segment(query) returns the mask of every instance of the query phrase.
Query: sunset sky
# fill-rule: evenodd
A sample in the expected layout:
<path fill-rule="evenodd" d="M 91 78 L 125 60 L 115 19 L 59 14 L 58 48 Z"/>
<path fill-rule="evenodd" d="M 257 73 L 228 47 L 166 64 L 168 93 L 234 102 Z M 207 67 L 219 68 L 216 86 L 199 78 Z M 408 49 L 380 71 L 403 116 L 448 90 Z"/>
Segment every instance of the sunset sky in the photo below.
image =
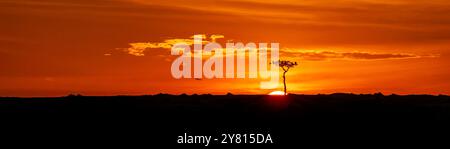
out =
<path fill-rule="evenodd" d="M 212 35 L 222 35 L 216 41 L 280 43 L 281 59 L 297 61 L 299 65 L 287 74 L 287 84 L 289 93 L 308 94 L 343 92 L 347 93 L 424 94 L 450 94 L 450 1 L 445 0 L 240 0 L 47 0 L 0 0 L 0 96 L 61 96 L 73 93 L 88 95 L 135 95 L 165 93 L 176 94 L 186 93 L 239 94 L 266 94 L 283 88 L 269 90 L 259 89 L 259 79 L 173 79 L 169 68 L 176 57 L 170 55 L 170 43 L 179 40 L 191 40 L 193 35 L 205 35 L 210 42 Z"/>

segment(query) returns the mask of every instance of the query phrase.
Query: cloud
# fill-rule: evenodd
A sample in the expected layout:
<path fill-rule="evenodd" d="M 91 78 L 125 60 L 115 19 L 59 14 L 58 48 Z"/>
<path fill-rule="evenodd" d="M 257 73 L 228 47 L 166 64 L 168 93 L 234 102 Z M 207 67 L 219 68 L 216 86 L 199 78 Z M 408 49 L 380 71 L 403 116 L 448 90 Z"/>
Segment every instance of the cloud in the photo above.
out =
<path fill-rule="evenodd" d="M 427 1 L 411 0 L 344 0 L 340 1 L 320 0 L 293 0 L 271 1 L 245 0 L 238 1 L 234 0 L 220 0 L 216 1 L 200 0 L 196 0 L 186 3 L 182 0 L 162 1 L 138 0 L 130 0 L 133 2 L 145 5 L 154 5 L 212 13 L 225 14 L 232 16 L 238 16 L 245 17 L 251 20 L 256 20 L 288 24 L 307 24 L 320 25 L 343 26 L 368 26 L 389 28 L 412 29 L 422 29 L 423 25 L 428 26 L 439 26 L 444 27 L 450 23 L 449 21 L 442 21 L 450 18 L 445 12 L 449 11 L 449 2 L 445 0 L 431 0 Z"/>
<path fill-rule="evenodd" d="M 194 44 L 194 40 L 193 37 L 195 36 L 192 36 L 188 39 L 167 39 L 162 42 L 143 42 L 129 43 L 130 47 L 123 50 L 129 54 L 136 56 L 145 56 L 144 52 L 148 49 L 170 49 L 173 45 L 183 43 L 190 46 Z M 221 38 L 225 38 L 223 37 L 225 36 L 216 34 L 217 35 L 211 35 L 210 37 L 211 41 L 206 40 L 202 40 L 203 45 L 204 44 L 210 42 L 215 42 L 216 39 Z M 206 39 L 206 35 L 201 35 L 203 39 Z"/>
<path fill-rule="evenodd" d="M 162 48 L 167 49 L 171 48 L 174 44 L 179 43 L 184 43 L 188 45 L 192 45 L 193 44 L 193 40 L 191 39 L 169 39 L 162 42 L 152 42 L 154 43 L 148 42 L 147 43 L 143 42 L 132 43 L 128 44 L 132 47 L 127 48 L 125 51 L 129 52 L 127 53 L 136 56 L 144 56 L 145 54 L 144 55 L 145 50 L 153 48 Z"/>
<path fill-rule="evenodd" d="M 372 52 L 350 51 L 346 52 L 346 51 L 341 52 L 330 50 L 308 50 L 289 48 L 284 48 L 280 49 L 280 58 L 292 59 L 296 59 L 308 61 L 338 60 L 376 60 L 399 59 L 410 59 L 415 58 L 434 57 L 438 57 L 438 55 L 427 55 L 425 56 L 408 53 L 378 53 Z M 128 54 L 136 56 L 145 56 L 145 51 L 149 49 L 171 49 L 172 46 L 178 43 L 183 43 L 190 46 L 194 45 L 194 36 L 192 36 L 188 39 L 177 38 L 173 39 L 167 39 L 162 42 L 142 42 L 130 43 L 130 47 L 125 49 Z M 210 42 L 216 42 L 216 39 L 224 38 L 224 35 L 214 34 L 209 37 L 210 40 L 208 40 L 206 35 L 201 35 L 202 39 L 202 44 L 206 44 Z M 237 54 L 223 53 L 222 57 L 235 56 Z M 210 58 L 213 54 L 209 55 L 205 55 L 201 58 Z M 271 49 L 272 48 L 268 47 L 266 52 L 270 53 Z M 222 47 L 221 51 L 226 51 L 226 47 Z"/>
<path fill-rule="evenodd" d="M 436 55 L 428 55 L 424 56 L 408 53 L 385 53 L 363 52 L 357 51 L 347 52 L 325 51 L 308 50 L 290 49 L 284 49 L 280 51 L 280 55 L 283 56 L 291 58 L 299 58 L 303 60 L 313 61 L 332 60 L 376 60 L 399 59 L 409 59 L 414 58 L 435 57 L 439 57 Z"/>
<path fill-rule="evenodd" d="M 216 42 L 216 39 L 223 38 L 225 37 L 222 35 L 211 35 L 210 37 L 212 42 Z"/>

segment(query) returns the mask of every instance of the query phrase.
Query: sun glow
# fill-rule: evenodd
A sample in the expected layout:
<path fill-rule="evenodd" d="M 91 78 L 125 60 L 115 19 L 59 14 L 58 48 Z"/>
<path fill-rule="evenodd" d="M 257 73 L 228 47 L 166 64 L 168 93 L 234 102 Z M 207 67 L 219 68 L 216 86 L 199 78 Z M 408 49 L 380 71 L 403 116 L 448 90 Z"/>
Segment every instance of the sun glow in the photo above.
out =
<path fill-rule="evenodd" d="M 284 95 L 286 94 L 282 91 L 274 91 L 268 94 L 269 95 Z"/>

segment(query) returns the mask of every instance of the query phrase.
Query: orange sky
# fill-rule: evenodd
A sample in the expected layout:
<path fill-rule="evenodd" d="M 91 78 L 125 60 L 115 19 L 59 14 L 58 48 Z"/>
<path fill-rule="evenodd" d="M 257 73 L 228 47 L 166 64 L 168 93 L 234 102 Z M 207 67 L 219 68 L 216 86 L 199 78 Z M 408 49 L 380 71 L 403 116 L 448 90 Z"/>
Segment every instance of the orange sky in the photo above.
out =
<path fill-rule="evenodd" d="M 71 93 L 79 93 L 85 95 L 100 95 L 174 93 L 205 93 L 224 94 L 228 92 L 245 94 L 249 93 L 266 94 L 273 90 L 259 90 L 259 81 L 254 79 L 215 79 L 209 80 L 173 79 L 170 73 L 170 66 L 174 57 L 167 48 L 145 48 L 142 57 L 127 53 L 131 43 L 162 43 L 169 39 L 187 39 L 196 34 L 204 34 L 208 36 L 215 34 L 224 36 L 223 41 L 231 40 L 235 42 L 279 42 L 282 58 L 299 61 L 301 65 L 289 72 L 287 77 L 288 89 L 291 93 L 304 93 L 308 94 L 342 92 L 367 93 L 375 92 L 405 94 L 450 94 L 450 2 L 446 0 L 279 0 L 258 1 L 254 0 L 192 0 L 188 2 L 180 0 L 0 0 L 0 96 L 59 96 Z"/>

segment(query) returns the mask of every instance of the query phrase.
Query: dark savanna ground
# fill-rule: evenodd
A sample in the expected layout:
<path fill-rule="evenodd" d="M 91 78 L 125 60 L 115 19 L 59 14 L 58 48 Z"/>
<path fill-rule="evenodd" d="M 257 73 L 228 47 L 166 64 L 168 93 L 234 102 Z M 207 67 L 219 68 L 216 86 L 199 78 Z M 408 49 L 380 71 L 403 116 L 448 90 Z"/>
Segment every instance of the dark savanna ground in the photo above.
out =
<path fill-rule="evenodd" d="M 178 96 L 161 94 L 150 96 L 121 96 L 105 97 L 71 96 L 56 98 L 0 98 L 0 110 L 2 130 L 3 142 L 15 141 L 20 140 L 27 143 L 19 143 L 15 145 L 51 146 L 64 148 L 69 146 L 88 147 L 132 147 L 149 148 L 159 145 L 202 148 L 201 144 L 187 145 L 176 144 L 177 136 L 182 135 L 186 132 L 192 135 L 212 135 L 220 139 L 220 133 L 270 133 L 275 144 L 264 145 L 258 144 L 242 144 L 236 145 L 211 143 L 208 147 L 273 147 L 293 145 L 299 148 L 314 147 L 396 147 L 421 145 L 444 144 L 448 142 L 449 135 L 446 130 L 450 121 L 450 96 L 413 95 L 407 96 L 390 95 L 386 96 L 380 94 L 368 95 L 339 94 L 323 95 L 300 95 L 278 96 L 252 95 L 225 95 L 221 96 L 205 95 L 182 95 Z"/>

